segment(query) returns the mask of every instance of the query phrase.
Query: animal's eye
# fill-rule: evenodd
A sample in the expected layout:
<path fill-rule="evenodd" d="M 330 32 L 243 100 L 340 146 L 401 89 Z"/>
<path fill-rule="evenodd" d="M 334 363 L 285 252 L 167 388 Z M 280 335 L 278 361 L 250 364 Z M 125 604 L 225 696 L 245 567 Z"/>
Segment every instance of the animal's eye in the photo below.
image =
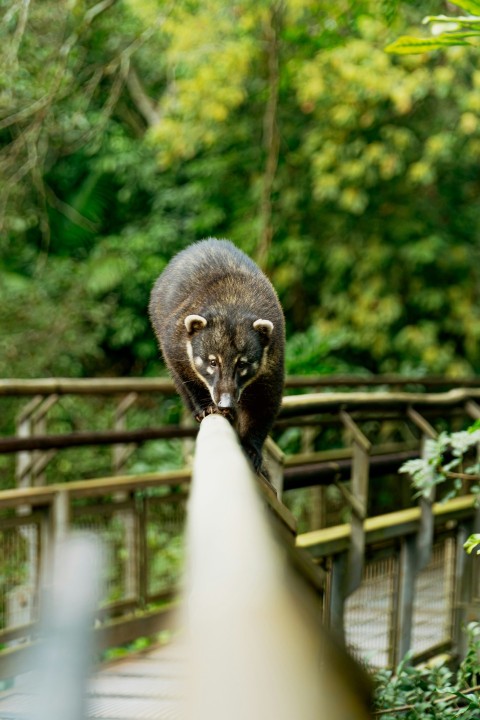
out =
<path fill-rule="evenodd" d="M 248 363 L 247 361 L 239 360 L 237 363 L 237 369 L 239 370 L 243 370 L 247 368 L 248 367 Z"/>
<path fill-rule="evenodd" d="M 215 367 L 217 366 L 217 362 L 216 359 L 212 358 L 209 360 L 209 364 L 211 367 Z"/>

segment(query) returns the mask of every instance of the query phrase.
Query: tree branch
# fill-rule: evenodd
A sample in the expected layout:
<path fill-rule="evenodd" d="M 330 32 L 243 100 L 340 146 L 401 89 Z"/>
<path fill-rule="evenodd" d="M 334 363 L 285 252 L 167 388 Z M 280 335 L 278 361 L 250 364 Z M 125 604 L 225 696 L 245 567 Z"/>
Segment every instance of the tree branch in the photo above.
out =
<path fill-rule="evenodd" d="M 87 11 L 84 17 L 84 21 L 87 25 L 91 24 L 94 19 L 100 14 L 116 3 L 117 0 L 103 0 L 98 3 Z"/>
<path fill-rule="evenodd" d="M 278 163 L 280 140 L 278 126 L 279 65 L 279 29 L 283 7 L 282 1 L 272 6 L 268 25 L 266 30 L 269 94 L 264 116 L 264 143 L 267 153 L 260 207 L 260 215 L 261 225 L 257 256 L 258 263 L 262 267 L 266 266 L 267 260 L 273 237 L 272 214 L 273 216 L 272 199 L 273 187 Z"/>
<path fill-rule="evenodd" d="M 30 0 L 20 0 L 19 4 L 20 8 L 18 21 L 15 30 L 10 47 L 7 54 L 6 64 L 9 69 L 18 62 L 18 53 L 25 32 L 28 16 L 30 4 Z"/>
<path fill-rule="evenodd" d="M 126 79 L 126 84 L 130 94 L 130 96 L 139 112 L 150 127 L 157 125 L 161 119 L 161 115 L 157 110 L 154 103 L 146 93 L 136 72 L 131 66 Z"/>

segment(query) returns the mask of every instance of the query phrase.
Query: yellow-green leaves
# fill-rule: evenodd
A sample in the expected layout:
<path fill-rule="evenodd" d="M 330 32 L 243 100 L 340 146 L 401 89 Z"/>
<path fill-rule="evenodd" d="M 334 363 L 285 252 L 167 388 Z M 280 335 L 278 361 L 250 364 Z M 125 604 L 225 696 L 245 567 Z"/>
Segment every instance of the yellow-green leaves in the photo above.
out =
<path fill-rule="evenodd" d="M 478 44 L 480 38 L 480 2 L 476 0 L 460 0 L 450 3 L 472 14 L 468 16 L 448 16 L 442 15 L 425 17 L 422 22 L 431 26 L 431 37 L 421 38 L 409 36 L 401 36 L 385 48 L 386 52 L 403 55 L 416 54 L 421 54 L 435 50 L 443 49 L 455 46 L 463 46 L 471 44 Z"/>
<path fill-rule="evenodd" d="M 167 167 L 176 160 L 190 158 L 199 150 L 210 147 L 217 139 L 232 111 L 239 107 L 245 99 L 245 86 L 250 66 L 258 50 L 254 42 L 254 29 L 261 26 L 264 9 L 247 2 L 232 5 L 221 0 L 206 0 L 199 5 L 180 1 L 175 4 L 159 30 L 164 38 L 165 45 L 163 60 L 167 70 L 167 86 L 158 101 L 160 121 L 151 131 L 150 138 L 156 149 L 162 166 Z"/>
<path fill-rule="evenodd" d="M 471 534 L 464 544 L 464 548 L 468 554 L 472 554 L 474 550 L 476 555 L 480 555 L 480 534 Z"/>
<path fill-rule="evenodd" d="M 410 36 L 402 36 L 389 45 L 385 47 L 386 52 L 400 54 L 420 54 L 434 50 L 452 46 L 465 45 L 469 44 L 466 38 L 472 34 L 458 33 L 452 33 L 433 38 L 418 38 Z"/>
<path fill-rule="evenodd" d="M 396 64 L 379 48 L 375 48 L 369 40 L 358 38 L 327 52 L 321 52 L 300 67 L 293 81 L 298 94 L 299 104 L 306 114 L 315 118 L 316 126 L 305 138 L 305 154 L 311 156 L 314 196 L 320 203 L 331 202 L 352 215 L 361 215 L 368 205 L 370 190 L 380 182 L 388 182 L 406 172 L 409 156 L 418 143 L 413 133 L 398 120 L 409 114 L 417 101 L 425 97 L 433 85 L 421 61 L 417 61 L 409 72 Z M 380 133 L 375 130 L 382 125 Z"/>

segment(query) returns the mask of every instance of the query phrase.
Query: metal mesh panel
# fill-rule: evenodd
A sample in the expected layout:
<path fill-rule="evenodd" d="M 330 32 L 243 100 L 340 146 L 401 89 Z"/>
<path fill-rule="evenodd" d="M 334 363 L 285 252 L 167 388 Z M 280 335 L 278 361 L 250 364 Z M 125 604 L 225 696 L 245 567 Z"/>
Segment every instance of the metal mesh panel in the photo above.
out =
<path fill-rule="evenodd" d="M 185 499 L 182 495 L 179 499 L 149 498 L 147 506 L 147 530 L 148 579 L 147 580 L 148 596 L 155 596 L 175 589 L 179 581 L 183 565 L 184 547 L 183 533 L 185 521 Z"/>
<path fill-rule="evenodd" d="M 39 526 L 33 523 L 2 529 L 0 535 L 0 630 L 26 625 L 35 619 L 36 597 L 38 585 L 39 550 Z"/>
<path fill-rule="evenodd" d="M 389 665 L 394 606 L 395 579 L 398 565 L 397 558 L 389 557 L 371 561 L 366 564 L 361 587 L 351 595 L 346 602 L 345 611 L 345 621 L 346 639 L 356 655 L 361 657 L 371 665 L 377 667 L 384 667 Z"/>
<path fill-rule="evenodd" d="M 136 517 L 134 508 L 114 510 L 114 505 L 104 512 L 89 511 L 88 506 L 80 515 L 77 509 L 74 525 L 76 529 L 94 535 L 101 543 L 103 551 L 102 605 L 134 599 L 138 595 L 137 546 Z"/>
<path fill-rule="evenodd" d="M 452 609 L 454 586 L 455 552 L 455 542 L 453 538 L 447 538 L 441 542 L 434 544 L 431 560 L 424 570 L 420 572 L 417 579 L 413 613 L 412 649 L 417 654 L 451 638 Z"/>

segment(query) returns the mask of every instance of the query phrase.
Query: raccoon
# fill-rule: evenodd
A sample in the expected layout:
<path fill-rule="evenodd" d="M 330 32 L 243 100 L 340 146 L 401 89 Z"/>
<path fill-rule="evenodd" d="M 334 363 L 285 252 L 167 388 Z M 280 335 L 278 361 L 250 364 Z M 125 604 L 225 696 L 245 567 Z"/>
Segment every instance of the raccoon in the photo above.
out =
<path fill-rule="evenodd" d="M 257 473 L 262 469 L 262 447 L 278 413 L 283 391 L 285 330 L 283 312 L 274 288 L 266 277 L 251 259 L 227 240 L 208 239 L 193 244 L 174 257 L 157 280 L 152 290 L 149 306 L 150 318 L 164 358 L 179 393 L 199 423 L 208 413 L 219 412 L 227 416 L 234 425 L 242 445 Z"/>

